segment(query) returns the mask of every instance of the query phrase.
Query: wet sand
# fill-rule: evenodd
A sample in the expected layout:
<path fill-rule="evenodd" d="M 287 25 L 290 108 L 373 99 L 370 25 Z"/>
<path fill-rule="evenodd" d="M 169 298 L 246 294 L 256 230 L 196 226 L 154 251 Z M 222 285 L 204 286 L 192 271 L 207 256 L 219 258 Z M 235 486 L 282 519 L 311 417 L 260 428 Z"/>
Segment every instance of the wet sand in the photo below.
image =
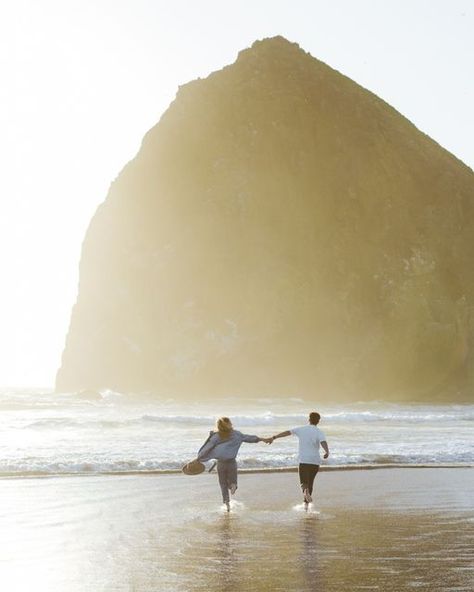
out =
<path fill-rule="evenodd" d="M 12 479 L 0 479 L 0 578 L 3 590 L 63 592 L 156 591 L 162 592 L 227 591 L 302 591 L 340 592 L 356 590 L 380 590 L 384 592 L 419 589 L 430 591 L 471 591 L 474 587 L 474 468 L 423 468 L 325 472 L 317 476 L 315 505 L 306 513 L 302 506 L 295 473 L 241 474 L 232 513 L 222 511 L 216 475 L 189 477 L 180 475 L 112 476 Z"/>

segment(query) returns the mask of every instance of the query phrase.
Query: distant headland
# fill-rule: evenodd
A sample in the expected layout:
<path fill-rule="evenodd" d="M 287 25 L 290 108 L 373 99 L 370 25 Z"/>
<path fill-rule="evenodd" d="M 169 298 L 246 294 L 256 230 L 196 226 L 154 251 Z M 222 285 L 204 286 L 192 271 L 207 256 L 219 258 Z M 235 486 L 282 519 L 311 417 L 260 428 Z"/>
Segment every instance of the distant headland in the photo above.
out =
<path fill-rule="evenodd" d="M 159 122 L 145 136 L 137 156 L 124 167 L 92 219 L 83 243 L 78 296 L 73 312 L 55 388 L 60 391 L 102 388 L 183 398 L 238 396 L 298 397 L 331 402 L 350 399 L 419 400 L 472 400 L 474 385 L 474 173 L 378 97 L 282 37 L 261 40 L 239 53 L 236 62 L 205 78 L 185 84 Z"/>

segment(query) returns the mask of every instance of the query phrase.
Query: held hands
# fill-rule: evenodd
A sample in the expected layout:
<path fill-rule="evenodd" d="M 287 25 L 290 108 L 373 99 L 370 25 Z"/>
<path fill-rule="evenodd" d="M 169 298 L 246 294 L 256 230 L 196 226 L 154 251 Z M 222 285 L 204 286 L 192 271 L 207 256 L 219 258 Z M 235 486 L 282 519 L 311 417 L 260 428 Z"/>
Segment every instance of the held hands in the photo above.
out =
<path fill-rule="evenodd" d="M 273 437 L 269 437 L 267 438 L 262 438 L 261 440 L 267 444 L 272 444 L 274 439 Z"/>

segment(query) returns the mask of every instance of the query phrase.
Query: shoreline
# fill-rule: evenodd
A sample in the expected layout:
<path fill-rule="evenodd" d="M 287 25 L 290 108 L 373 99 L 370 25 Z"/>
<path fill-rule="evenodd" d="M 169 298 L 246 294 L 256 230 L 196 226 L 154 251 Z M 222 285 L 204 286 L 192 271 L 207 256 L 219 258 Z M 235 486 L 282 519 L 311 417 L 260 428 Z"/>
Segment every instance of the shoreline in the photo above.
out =
<path fill-rule="evenodd" d="M 25 479 L 65 478 L 70 477 L 103 477 L 134 476 L 141 477 L 175 475 L 179 475 L 183 474 L 181 469 L 154 469 L 150 470 L 109 471 L 95 472 L 75 472 L 53 473 L 40 472 L 22 473 L 7 473 L 0 474 L 0 480 Z M 382 463 L 380 464 L 357 464 L 335 465 L 324 465 L 320 466 L 319 472 L 331 472 L 364 471 L 396 469 L 474 469 L 474 464 L 468 463 L 457 463 L 433 464 L 425 463 L 421 464 L 395 463 Z M 238 468 L 239 474 L 273 474 L 294 473 L 298 472 L 298 465 L 287 467 L 282 467 Z M 201 475 L 210 473 L 206 470 Z M 215 468 L 211 474 L 216 474 Z"/>

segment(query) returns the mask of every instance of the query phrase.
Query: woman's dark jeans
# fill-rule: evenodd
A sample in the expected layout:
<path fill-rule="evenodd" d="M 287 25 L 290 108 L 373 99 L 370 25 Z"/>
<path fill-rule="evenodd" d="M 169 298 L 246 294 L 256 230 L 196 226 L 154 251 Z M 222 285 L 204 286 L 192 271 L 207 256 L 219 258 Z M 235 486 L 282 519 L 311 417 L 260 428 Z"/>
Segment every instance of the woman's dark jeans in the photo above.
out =
<path fill-rule="evenodd" d="M 220 485 L 222 493 L 223 501 L 225 503 L 229 502 L 229 490 L 232 484 L 237 485 L 237 464 L 235 459 L 229 460 L 217 460 L 217 471 Z"/>

